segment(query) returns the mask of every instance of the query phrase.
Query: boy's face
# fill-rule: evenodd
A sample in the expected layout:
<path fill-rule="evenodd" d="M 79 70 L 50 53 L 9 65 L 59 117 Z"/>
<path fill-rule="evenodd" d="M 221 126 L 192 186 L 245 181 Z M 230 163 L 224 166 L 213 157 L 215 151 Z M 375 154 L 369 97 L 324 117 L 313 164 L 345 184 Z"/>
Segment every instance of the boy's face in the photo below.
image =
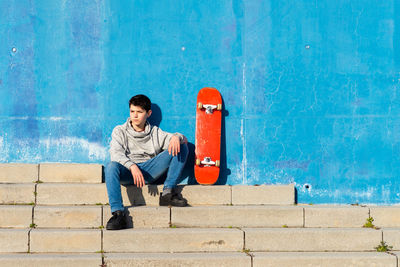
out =
<path fill-rule="evenodd" d="M 139 106 L 130 105 L 130 117 L 132 125 L 136 131 L 138 129 L 143 131 L 147 118 L 150 117 L 152 111 L 150 109 L 147 113 L 145 109 L 144 109 Z"/>

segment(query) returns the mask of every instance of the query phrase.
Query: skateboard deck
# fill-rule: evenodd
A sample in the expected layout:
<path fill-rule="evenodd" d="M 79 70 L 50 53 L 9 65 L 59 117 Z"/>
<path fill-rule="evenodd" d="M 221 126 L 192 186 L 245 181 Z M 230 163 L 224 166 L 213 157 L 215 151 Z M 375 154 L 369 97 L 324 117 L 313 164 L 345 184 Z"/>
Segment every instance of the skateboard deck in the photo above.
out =
<path fill-rule="evenodd" d="M 194 172 L 196 180 L 200 184 L 214 184 L 218 180 L 220 169 L 220 157 L 221 135 L 222 102 L 222 97 L 217 89 L 207 87 L 200 90 L 197 97 L 196 118 L 195 149 L 195 161 Z"/>

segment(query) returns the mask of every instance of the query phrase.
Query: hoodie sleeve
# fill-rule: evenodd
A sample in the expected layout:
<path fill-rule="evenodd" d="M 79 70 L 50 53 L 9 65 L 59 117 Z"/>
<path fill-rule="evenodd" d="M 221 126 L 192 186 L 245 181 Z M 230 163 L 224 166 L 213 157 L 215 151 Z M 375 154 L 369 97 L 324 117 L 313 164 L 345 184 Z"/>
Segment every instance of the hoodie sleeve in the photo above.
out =
<path fill-rule="evenodd" d="M 111 161 L 114 161 L 119 163 L 129 169 L 134 163 L 127 156 L 125 152 L 126 148 L 125 147 L 126 142 L 125 141 L 125 136 L 122 129 L 119 127 L 115 127 L 112 133 L 112 139 L 110 143 L 110 155 Z"/>
<path fill-rule="evenodd" d="M 180 142 L 182 145 L 183 141 L 183 135 L 179 133 L 174 133 L 174 134 L 163 131 L 159 128 L 157 128 L 157 135 L 158 141 L 162 150 L 167 150 L 170 142 L 170 138 L 171 140 L 172 136 L 176 136 L 179 137 Z"/>

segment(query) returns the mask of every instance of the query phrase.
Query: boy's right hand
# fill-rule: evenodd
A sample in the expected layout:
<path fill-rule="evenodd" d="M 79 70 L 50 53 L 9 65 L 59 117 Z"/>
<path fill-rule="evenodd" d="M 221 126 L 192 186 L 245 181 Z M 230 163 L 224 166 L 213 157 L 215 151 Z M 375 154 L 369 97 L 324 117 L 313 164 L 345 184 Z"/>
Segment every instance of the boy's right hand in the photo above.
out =
<path fill-rule="evenodd" d="M 140 188 L 144 186 L 145 185 L 145 181 L 143 175 L 141 171 L 136 164 L 133 164 L 130 168 L 133 177 L 134 183 L 135 185 Z"/>

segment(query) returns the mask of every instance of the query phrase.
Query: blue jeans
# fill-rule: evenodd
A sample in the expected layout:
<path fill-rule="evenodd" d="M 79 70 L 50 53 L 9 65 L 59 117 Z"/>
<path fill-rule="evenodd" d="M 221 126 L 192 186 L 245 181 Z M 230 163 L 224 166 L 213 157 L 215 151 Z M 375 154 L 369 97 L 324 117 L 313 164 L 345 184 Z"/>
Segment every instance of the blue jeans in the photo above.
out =
<path fill-rule="evenodd" d="M 170 155 L 167 150 L 162 152 L 153 158 L 145 162 L 136 164 L 142 172 L 143 175 L 146 182 L 151 183 L 153 182 L 168 170 L 166 179 L 164 183 L 164 189 L 172 189 L 176 187 L 187 159 L 189 151 L 187 145 L 188 144 L 181 144 L 180 149 L 180 153 L 176 156 Z M 120 185 L 133 185 L 134 181 L 130 170 L 124 166 L 117 162 L 112 161 L 105 167 L 105 179 L 111 211 L 112 212 L 119 210 L 124 210 L 121 193 L 121 189 Z"/>

